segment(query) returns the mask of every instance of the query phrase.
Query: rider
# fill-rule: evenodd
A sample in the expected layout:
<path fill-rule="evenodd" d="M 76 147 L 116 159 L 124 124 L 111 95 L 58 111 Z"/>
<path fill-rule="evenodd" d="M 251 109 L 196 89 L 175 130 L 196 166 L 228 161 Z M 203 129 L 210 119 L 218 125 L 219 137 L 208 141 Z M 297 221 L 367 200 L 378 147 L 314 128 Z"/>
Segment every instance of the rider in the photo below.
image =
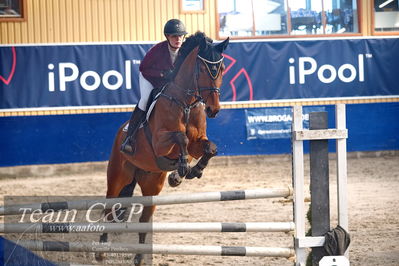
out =
<path fill-rule="evenodd" d="M 164 25 L 164 34 L 167 40 L 157 44 L 151 48 L 145 56 L 140 65 L 139 81 L 140 93 L 141 97 L 131 116 L 126 137 L 121 146 L 121 151 L 130 154 L 134 153 L 135 136 L 141 123 L 145 117 L 148 99 L 150 94 L 153 89 L 162 87 L 169 81 L 168 76 L 173 69 L 173 65 L 177 57 L 178 51 L 182 45 L 185 35 L 187 34 L 185 26 L 182 21 L 175 19 L 171 19 Z"/>

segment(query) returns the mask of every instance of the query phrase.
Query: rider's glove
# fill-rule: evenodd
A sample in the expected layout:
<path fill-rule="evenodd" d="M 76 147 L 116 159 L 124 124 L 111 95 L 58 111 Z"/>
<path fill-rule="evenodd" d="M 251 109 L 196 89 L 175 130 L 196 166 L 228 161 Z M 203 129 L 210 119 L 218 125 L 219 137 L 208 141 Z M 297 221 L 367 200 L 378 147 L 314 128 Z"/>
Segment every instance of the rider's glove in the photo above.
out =
<path fill-rule="evenodd" d="M 162 77 L 168 81 L 171 81 L 173 78 L 173 70 L 166 70 L 161 72 L 161 77 Z"/>

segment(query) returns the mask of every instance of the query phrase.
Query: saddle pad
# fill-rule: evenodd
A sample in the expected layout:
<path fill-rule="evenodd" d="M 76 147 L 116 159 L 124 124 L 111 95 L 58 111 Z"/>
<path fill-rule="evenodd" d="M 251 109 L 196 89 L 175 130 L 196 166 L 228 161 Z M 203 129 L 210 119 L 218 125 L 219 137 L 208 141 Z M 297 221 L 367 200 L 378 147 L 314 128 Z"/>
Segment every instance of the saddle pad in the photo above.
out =
<path fill-rule="evenodd" d="M 128 122 L 122 130 L 123 132 L 127 132 L 128 130 L 129 124 Z"/>
<path fill-rule="evenodd" d="M 148 110 L 146 114 L 146 120 L 149 121 L 150 116 L 152 112 L 159 97 L 161 93 L 160 93 L 156 95 L 154 101 L 153 101 L 148 109 Z"/>

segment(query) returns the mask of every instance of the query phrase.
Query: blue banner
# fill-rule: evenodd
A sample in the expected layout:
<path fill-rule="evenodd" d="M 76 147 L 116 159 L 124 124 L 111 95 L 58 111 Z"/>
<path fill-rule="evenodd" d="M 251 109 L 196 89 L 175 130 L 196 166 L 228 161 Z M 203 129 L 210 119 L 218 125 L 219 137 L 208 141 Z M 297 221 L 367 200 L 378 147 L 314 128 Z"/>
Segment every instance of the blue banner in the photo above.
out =
<path fill-rule="evenodd" d="M 7 239 L 0 235 L 0 265 L 18 265 L 22 266 L 25 265 L 56 266 L 56 264 L 49 261 L 45 259 L 40 257 L 33 252 L 19 245 L 14 242 Z"/>
<path fill-rule="evenodd" d="M 137 103 L 139 96 L 138 81 L 139 65 L 146 52 L 153 45 L 147 44 L 138 45 L 79 45 L 57 46 L 32 46 L 0 47 L 0 108 L 49 107 L 105 105 L 120 105 Z"/>
<path fill-rule="evenodd" d="M 278 41 L 232 42 L 225 52 L 225 71 L 221 97 L 222 101 L 238 101 L 348 97 L 388 96 L 399 95 L 399 76 L 393 74 L 393 70 L 399 69 L 399 38 L 378 38 L 370 39 L 301 40 Z M 117 105 L 129 105 L 136 104 L 139 98 L 138 79 L 138 67 L 146 52 L 153 44 L 121 44 L 91 45 L 80 44 L 76 45 L 10 46 L 0 46 L 0 109 L 13 108 L 80 106 Z"/>
<path fill-rule="evenodd" d="M 226 50 L 226 60 L 227 69 L 224 81 L 222 98 L 226 101 L 265 100 L 346 97 L 378 96 L 399 95 L 399 77 L 392 74 L 392 70 L 399 68 L 399 38 L 389 39 L 350 39 L 328 40 L 282 41 L 249 42 L 231 43 Z"/>
<path fill-rule="evenodd" d="M 247 140 L 260 139 L 270 139 L 291 138 L 292 110 L 292 108 L 280 107 L 274 108 L 268 108 L 246 109 L 245 112 L 246 120 Z M 325 107 L 303 107 L 303 129 L 309 129 L 309 112 L 320 112 L 325 111 Z"/>

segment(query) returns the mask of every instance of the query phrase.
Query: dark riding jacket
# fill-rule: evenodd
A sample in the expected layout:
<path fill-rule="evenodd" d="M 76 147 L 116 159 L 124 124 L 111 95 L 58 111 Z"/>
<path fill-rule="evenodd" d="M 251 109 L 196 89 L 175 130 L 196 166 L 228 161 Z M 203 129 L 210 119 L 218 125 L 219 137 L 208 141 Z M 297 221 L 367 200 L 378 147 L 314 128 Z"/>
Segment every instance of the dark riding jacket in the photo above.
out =
<path fill-rule="evenodd" d="M 159 43 L 154 46 L 149 50 L 140 64 L 139 69 L 143 75 L 155 88 L 159 88 L 165 85 L 169 81 L 163 77 L 163 72 L 173 69 L 173 64 L 169 53 L 168 46 L 168 41 L 164 41 Z"/>

